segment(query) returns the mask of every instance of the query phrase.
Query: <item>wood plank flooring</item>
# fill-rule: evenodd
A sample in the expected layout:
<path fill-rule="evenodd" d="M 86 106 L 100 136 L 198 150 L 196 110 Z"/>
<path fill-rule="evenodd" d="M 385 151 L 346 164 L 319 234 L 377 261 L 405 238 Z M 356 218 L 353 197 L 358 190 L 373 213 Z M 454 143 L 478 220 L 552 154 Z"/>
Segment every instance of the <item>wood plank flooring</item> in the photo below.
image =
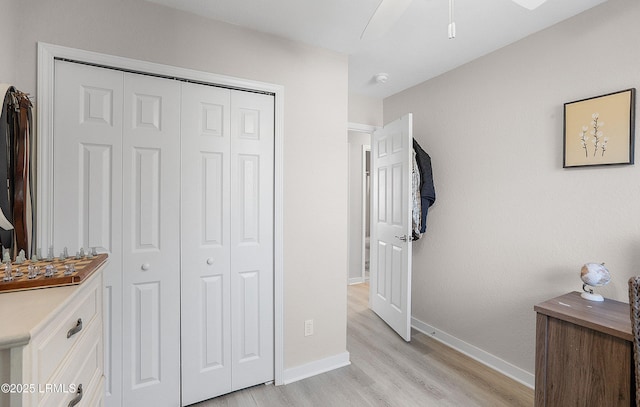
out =
<path fill-rule="evenodd" d="M 412 341 L 408 344 L 383 323 L 368 307 L 368 284 L 349 286 L 347 349 L 350 353 L 351 365 L 284 386 L 262 385 L 239 391 L 194 405 L 198 407 L 270 407 L 291 406 L 326 407 L 330 406 L 449 407 L 529 407 L 533 406 L 534 395 L 533 390 L 514 381 L 457 352 L 427 336 L 416 331 L 412 331 Z"/>

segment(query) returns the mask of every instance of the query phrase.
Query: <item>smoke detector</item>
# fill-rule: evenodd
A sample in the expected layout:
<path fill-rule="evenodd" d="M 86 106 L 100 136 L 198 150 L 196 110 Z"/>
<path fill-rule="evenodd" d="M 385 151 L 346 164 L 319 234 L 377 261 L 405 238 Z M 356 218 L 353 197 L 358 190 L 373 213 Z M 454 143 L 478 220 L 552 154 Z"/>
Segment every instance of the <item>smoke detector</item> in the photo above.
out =
<path fill-rule="evenodd" d="M 390 76 L 386 73 L 379 73 L 374 76 L 376 83 L 383 84 L 387 82 L 389 77 Z"/>

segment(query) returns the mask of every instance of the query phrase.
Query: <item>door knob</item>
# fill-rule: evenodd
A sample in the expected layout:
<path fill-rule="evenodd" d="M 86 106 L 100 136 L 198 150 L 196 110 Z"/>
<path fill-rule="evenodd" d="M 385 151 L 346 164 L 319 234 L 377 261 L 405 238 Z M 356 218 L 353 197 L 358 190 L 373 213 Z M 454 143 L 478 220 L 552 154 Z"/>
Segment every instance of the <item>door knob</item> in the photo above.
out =
<path fill-rule="evenodd" d="M 151 266 L 150 265 L 149 263 L 144 263 L 143 265 L 142 263 L 141 270 L 145 271 L 149 270 Z"/>
<path fill-rule="evenodd" d="M 214 263 L 214 259 L 211 257 L 207 259 L 206 262 L 208 265 L 212 265 Z"/>

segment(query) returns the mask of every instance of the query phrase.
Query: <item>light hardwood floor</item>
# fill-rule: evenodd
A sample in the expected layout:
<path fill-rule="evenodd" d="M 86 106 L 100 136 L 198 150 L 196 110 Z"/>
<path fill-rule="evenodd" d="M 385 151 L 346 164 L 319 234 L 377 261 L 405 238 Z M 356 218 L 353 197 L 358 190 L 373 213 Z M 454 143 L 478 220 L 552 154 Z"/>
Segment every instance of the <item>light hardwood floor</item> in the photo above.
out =
<path fill-rule="evenodd" d="M 236 392 L 194 405 L 198 407 L 230 406 L 245 407 L 261 406 L 266 407 L 295 406 L 323 407 L 344 406 L 441 407 L 508 407 L 533 406 L 534 391 L 498 373 L 421 333 L 413 330 L 411 343 L 406 343 L 381 321 L 368 307 L 368 284 L 349 286 L 347 349 L 350 353 L 351 365 L 284 386 L 262 385 Z"/>

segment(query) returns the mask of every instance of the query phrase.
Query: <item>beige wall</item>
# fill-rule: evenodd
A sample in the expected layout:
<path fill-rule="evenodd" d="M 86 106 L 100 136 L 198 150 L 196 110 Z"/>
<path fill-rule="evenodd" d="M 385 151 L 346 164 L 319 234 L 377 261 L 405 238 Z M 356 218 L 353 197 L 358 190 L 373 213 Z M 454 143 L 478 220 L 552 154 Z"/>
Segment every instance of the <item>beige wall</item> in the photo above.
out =
<path fill-rule="evenodd" d="M 579 269 L 586 262 L 605 262 L 612 275 L 612 282 L 600 292 L 607 297 L 627 302 L 627 279 L 640 271 L 640 165 L 597 168 L 562 169 L 563 103 L 640 85 L 640 3 L 635 0 L 610 0 L 603 5 L 446 74 L 384 100 L 385 123 L 407 112 L 413 112 L 415 137 L 432 156 L 438 200 L 429 212 L 429 228 L 425 237 L 414 244 L 413 315 L 419 319 L 532 373 L 534 368 L 535 303 L 580 288 Z"/>
<path fill-rule="evenodd" d="M 383 100 L 381 99 L 349 93 L 348 110 L 348 118 L 350 123 L 363 124 L 371 126 L 382 126 L 383 122 Z"/>
<path fill-rule="evenodd" d="M 14 12 L 17 2 L 10 0 L 0 0 L 0 50 L 2 50 L 2 56 L 0 56 L 0 83 L 13 83 L 15 70 L 14 67 L 15 62 L 11 59 L 15 54 L 14 49 L 15 45 L 16 25 L 16 20 L 13 18 Z"/>
<path fill-rule="evenodd" d="M 346 352 L 347 179 L 347 56 L 216 22 L 139 0 L 68 0 L 46 1 L 26 0 L 20 2 L 15 16 L 26 29 L 21 32 L 15 50 L 7 49 L 16 62 L 14 81 L 19 88 L 34 94 L 36 85 L 36 41 L 49 43 L 282 85 L 285 89 L 284 188 L 285 369 Z M 305 319 L 315 319 L 315 335 L 304 338 Z"/>

